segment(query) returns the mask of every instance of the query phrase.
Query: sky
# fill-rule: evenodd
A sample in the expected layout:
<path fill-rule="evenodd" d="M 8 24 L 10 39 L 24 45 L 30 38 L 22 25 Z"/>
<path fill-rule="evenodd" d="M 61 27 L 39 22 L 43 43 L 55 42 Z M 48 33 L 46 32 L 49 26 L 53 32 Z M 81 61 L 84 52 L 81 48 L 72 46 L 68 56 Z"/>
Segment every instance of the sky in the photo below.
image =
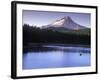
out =
<path fill-rule="evenodd" d="M 89 27 L 90 29 L 91 25 L 91 20 L 90 22 L 91 18 L 91 14 L 89 13 L 81 13 L 75 12 L 77 13 L 73 12 L 59 12 L 45 11 L 41 11 L 27 10 L 23 10 L 22 18 L 23 20 L 23 24 L 35 25 L 36 26 L 41 27 L 41 26 L 50 24 L 56 20 L 58 20 L 64 17 L 70 16 L 74 22 L 75 22 L 83 26 Z"/>

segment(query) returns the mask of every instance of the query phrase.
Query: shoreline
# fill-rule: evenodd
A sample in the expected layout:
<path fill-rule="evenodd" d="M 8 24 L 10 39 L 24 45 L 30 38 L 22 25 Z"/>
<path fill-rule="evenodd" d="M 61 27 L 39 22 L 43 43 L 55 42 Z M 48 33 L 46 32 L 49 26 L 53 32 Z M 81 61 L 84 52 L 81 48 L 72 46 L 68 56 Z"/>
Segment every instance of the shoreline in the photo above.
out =
<path fill-rule="evenodd" d="M 91 46 L 92 45 L 88 45 L 84 44 L 86 45 L 80 44 L 68 44 L 56 43 L 30 43 L 26 46 L 23 46 L 23 48 L 34 47 L 43 47 L 44 45 L 47 46 L 45 45 L 54 46 L 59 46 L 72 47 L 85 47 L 90 48 Z"/>
<path fill-rule="evenodd" d="M 64 43 L 66 44 L 60 43 L 29 43 L 28 46 L 34 46 L 32 45 L 37 46 L 47 45 L 56 46 L 69 46 L 72 47 L 70 46 L 77 47 L 90 47 L 90 45 L 82 44 L 72 44 Z"/>

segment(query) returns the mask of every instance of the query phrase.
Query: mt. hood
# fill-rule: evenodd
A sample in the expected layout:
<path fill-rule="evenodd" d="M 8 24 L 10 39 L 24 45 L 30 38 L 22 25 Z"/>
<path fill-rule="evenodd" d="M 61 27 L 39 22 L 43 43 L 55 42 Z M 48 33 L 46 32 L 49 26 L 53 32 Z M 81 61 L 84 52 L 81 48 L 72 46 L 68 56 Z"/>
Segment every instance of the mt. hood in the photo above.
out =
<path fill-rule="evenodd" d="M 74 30 L 86 29 L 88 27 L 83 26 L 79 24 L 78 24 L 71 19 L 72 18 L 68 16 L 63 18 L 62 18 L 58 20 L 57 20 L 50 24 L 45 26 L 43 26 L 43 28 L 54 29 L 61 29 Z"/>

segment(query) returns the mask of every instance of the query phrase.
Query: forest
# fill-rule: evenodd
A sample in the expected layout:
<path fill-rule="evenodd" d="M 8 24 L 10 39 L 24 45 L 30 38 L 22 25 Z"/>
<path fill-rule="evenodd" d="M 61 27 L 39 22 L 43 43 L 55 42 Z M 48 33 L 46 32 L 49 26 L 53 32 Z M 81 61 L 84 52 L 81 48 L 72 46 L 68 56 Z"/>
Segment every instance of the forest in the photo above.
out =
<path fill-rule="evenodd" d="M 86 45 L 90 45 L 90 40 L 91 38 L 90 31 L 89 29 L 89 34 L 83 34 L 81 33 L 85 33 L 87 32 L 83 32 L 79 31 L 79 35 L 77 31 L 65 31 L 67 32 L 60 31 L 62 32 L 58 31 L 54 31 L 47 28 L 40 28 L 36 26 L 31 26 L 27 24 L 24 24 L 23 27 L 23 46 L 26 46 L 31 43 L 49 43 L 64 44 L 77 44 Z"/>

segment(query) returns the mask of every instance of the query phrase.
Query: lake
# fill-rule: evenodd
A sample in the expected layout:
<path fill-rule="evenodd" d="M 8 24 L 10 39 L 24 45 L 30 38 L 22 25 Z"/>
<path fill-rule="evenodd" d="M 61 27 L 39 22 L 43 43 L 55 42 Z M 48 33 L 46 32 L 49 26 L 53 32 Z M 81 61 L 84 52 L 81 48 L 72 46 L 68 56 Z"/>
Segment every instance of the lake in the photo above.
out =
<path fill-rule="evenodd" d="M 66 46 L 50 45 L 44 45 L 40 46 L 34 46 L 30 49 L 29 49 L 25 52 L 23 54 L 23 69 L 33 69 L 48 68 L 56 68 L 71 67 L 79 67 L 90 66 L 91 64 L 91 58 L 90 49 L 89 47 L 75 46 Z"/>

